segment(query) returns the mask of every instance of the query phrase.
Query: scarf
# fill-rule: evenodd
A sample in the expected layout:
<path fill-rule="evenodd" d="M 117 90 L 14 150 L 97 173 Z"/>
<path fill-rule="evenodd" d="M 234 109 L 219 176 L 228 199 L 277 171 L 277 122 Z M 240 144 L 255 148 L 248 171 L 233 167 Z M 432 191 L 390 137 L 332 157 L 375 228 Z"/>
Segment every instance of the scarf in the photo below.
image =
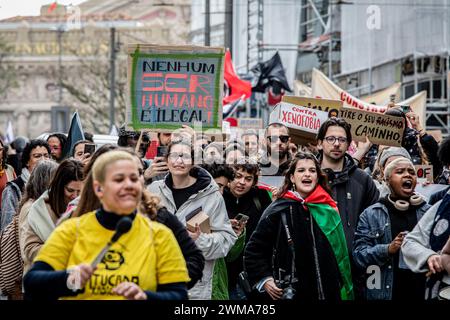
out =
<path fill-rule="evenodd" d="M 307 207 L 318 226 L 325 235 L 331 247 L 336 259 L 343 283 L 341 287 L 341 300 L 353 300 L 354 298 L 352 278 L 351 273 L 350 260 L 343 228 L 337 205 L 335 201 L 331 197 L 319 184 L 311 194 L 304 199 L 303 200 L 297 192 L 288 191 L 283 197 L 283 198 L 295 200 L 300 202 Z"/>

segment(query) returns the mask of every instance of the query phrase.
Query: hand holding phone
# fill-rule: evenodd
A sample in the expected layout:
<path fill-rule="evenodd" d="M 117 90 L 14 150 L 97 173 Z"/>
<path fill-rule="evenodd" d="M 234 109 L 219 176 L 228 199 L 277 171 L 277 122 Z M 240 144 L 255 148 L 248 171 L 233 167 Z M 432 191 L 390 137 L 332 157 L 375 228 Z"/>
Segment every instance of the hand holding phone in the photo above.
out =
<path fill-rule="evenodd" d="M 239 224 L 243 224 L 247 222 L 249 218 L 250 217 L 241 213 L 240 213 L 238 214 L 237 214 L 235 218 L 233 218 L 237 220 Z"/>
<path fill-rule="evenodd" d="M 92 156 L 95 151 L 95 144 L 85 144 L 84 147 L 84 154 L 89 153 L 90 156 Z"/>

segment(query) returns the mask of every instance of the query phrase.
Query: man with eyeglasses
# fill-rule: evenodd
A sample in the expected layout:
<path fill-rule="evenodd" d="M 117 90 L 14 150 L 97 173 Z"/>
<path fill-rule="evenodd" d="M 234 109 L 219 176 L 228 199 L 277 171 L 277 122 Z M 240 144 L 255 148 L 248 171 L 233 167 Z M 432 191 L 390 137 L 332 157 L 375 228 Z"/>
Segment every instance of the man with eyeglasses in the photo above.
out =
<path fill-rule="evenodd" d="M 49 144 L 43 140 L 35 139 L 28 142 L 23 151 L 21 160 L 22 170 L 21 175 L 13 181 L 8 182 L 2 194 L 1 209 L 1 221 L 0 230 L 2 230 L 11 222 L 13 217 L 20 202 L 25 186 L 29 179 L 31 173 L 38 163 L 40 161 L 44 159 L 50 159 L 51 153 Z"/>
<path fill-rule="evenodd" d="M 319 129 L 317 136 L 319 155 L 322 170 L 327 174 L 329 186 L 332 190 L 334 200 L 336 200 L 341 218 L 347 243 L 348 251 L 352 253 L 354 235 L 359 216 L 366 208 L 378 201 L 379 197 L 379 193 L 374 182 L 371 177 L 357 166 L 354 159 L 346 152 L 352 140 L 351 127 L 344 119 L 332 117 L 323 123 Z M 362 293 L 363 280 L 360 275 L 353 273 L 353 282 L 355 286 L 357 297 L 361 297 Z M 352 270 L 354 273 L 355 269 L 352 265 Z"/>
<path fill-rule="evenodd" d="M 276 123 L 272 123 L 267 128 L 265 133 L 267 154 L 262 157 L 260 161 L 261 174 L 271 176 L 284 176 L 288 169 L 291 158 L 289 151 L 289 144 L 290 140 L 288 128 L 282 124 Z"/>

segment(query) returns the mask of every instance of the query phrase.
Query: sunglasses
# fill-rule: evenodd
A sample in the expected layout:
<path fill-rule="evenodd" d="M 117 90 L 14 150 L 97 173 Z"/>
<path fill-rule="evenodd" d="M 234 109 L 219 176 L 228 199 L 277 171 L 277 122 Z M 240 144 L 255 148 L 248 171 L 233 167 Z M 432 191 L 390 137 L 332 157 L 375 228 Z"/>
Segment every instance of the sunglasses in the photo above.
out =
<path fill-rule="evenodd" d="M 267 137 L 270 143 L 274 143 L 278 141 L 278 139 L 283 143 L 287 143 L 289 139 L 289 136 L 287 135 L 283 135 L 279 136 L 269 136 Z"/>

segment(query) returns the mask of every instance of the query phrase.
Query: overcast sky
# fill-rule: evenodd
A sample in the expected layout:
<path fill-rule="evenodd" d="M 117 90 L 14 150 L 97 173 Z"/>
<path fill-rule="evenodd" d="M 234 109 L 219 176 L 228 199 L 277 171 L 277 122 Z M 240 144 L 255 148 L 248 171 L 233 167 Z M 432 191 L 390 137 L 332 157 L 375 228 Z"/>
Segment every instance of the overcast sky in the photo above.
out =
<path fill-rule="evenodd" d="M 40 6 L 53 3 L 55 1 L 49 0 L 0 0 L 0 19 L 3 19 L 15 16 L 36 16 L 40 14 Z M 70 5 L 68 4 L 76 5 L 87 0 L 60 0 L 56 2 L 59 4 Z"/>

